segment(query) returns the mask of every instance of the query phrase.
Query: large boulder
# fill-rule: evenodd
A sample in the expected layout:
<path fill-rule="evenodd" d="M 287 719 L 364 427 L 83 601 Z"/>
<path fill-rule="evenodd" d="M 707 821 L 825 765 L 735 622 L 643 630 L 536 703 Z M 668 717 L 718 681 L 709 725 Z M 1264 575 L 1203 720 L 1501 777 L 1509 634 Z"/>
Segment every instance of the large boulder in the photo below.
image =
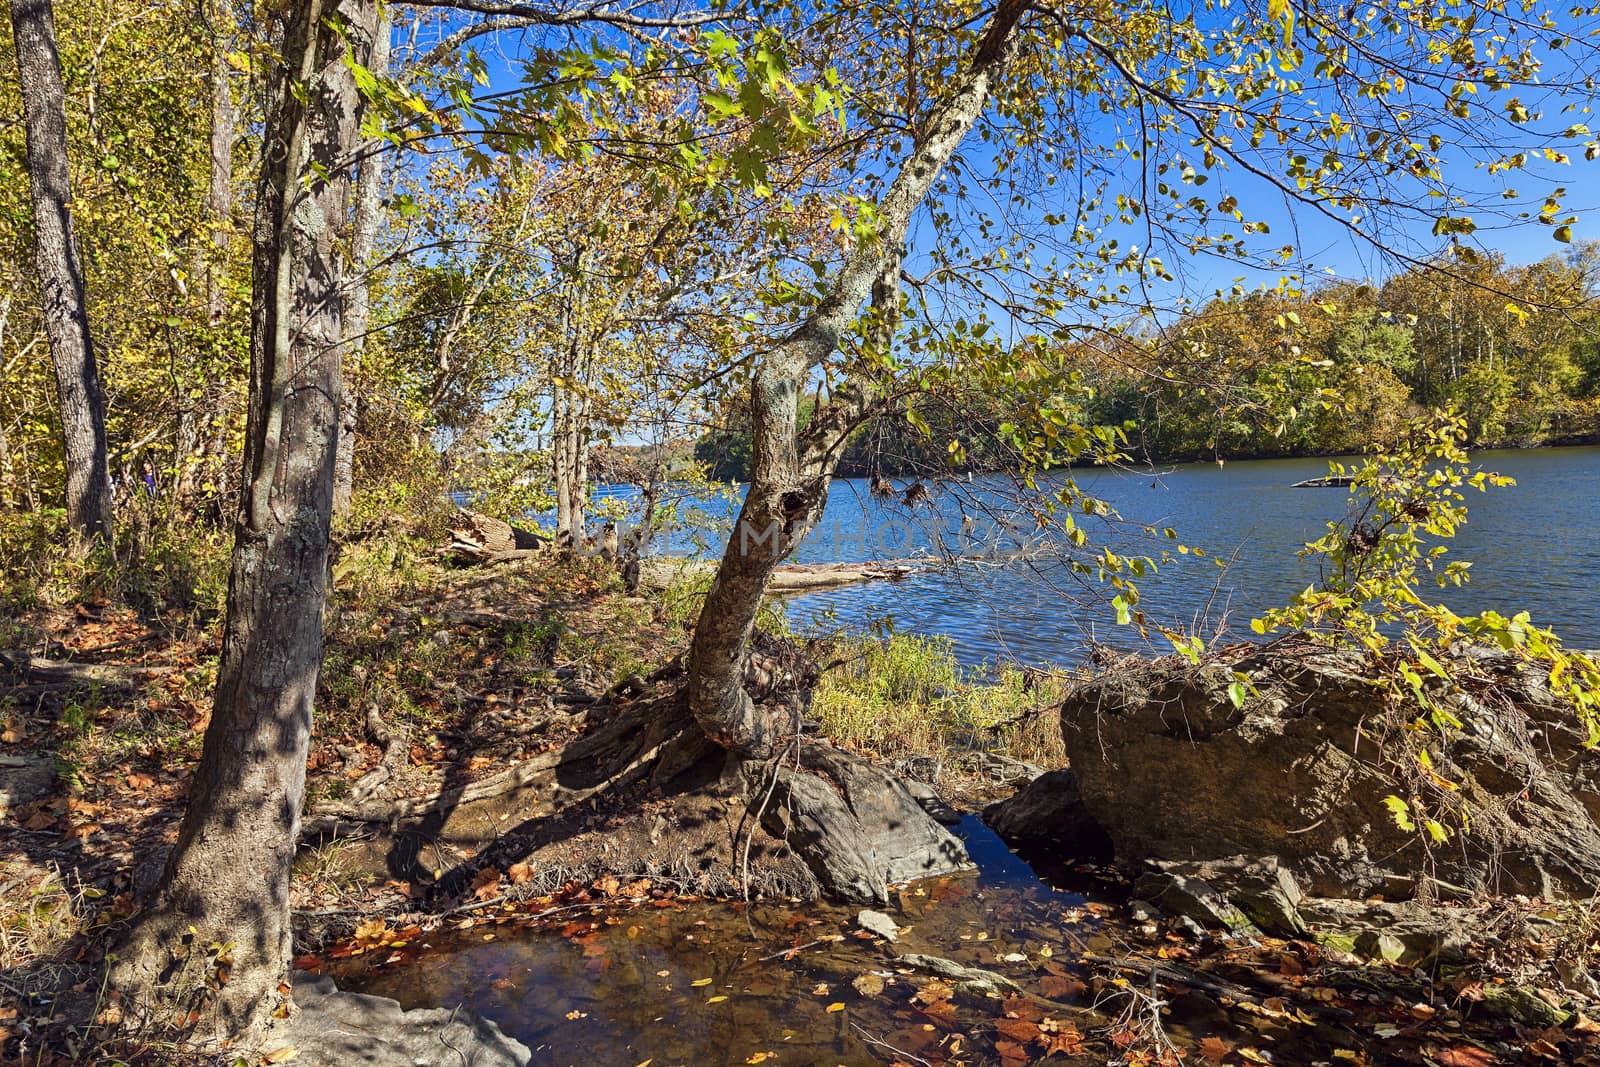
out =
<path fill-rule="evenodd" d="M 1070 767 L 1043 773 L 1010 797 L 984 808 L 983 819 L 1004 840 L 1013 847 L 1033 851 L 1046 850 L 1062 859 L 1081 860 L 1102 860 L 1112 858 L 1112 845 L 1099 824 L 1084 804 L 1075 773 Z"/>
<path fill-rule="evenodd" d="M 889 885 L 972 868 L 964 844 L 927 812 L 904 783 L 873 764 L 823 743 L 807 742 L 801 745 L 800 769 L 780 767 L 767 795 L 753 802 L 766 831 L 789 845 L 803 859 L 824 891 L 834 899 L 870 903 L 889 903 Z"/>
<path fill-rule="evenodd" d="M 1552 695 L 1542 674 L 1499 651 L 1471 648 L 1455 664 L 1464 686 L 1436 698 L 1453 704 L 1468 728 L 1433 754 L 1442 774 L 1455 781 L 1472 811 L 1472 829 L 1430 849 L 1396 823 L 1382 802 L 1386 796 L 1408 794 L 1380 752 L 1383 708 L 1359 654 L 1329 650 L 1306 640 L 1287 640 L 1198 667 L 1178 659 L 1119 659 L 1068 696 L 1062 708 L 1062 731 L 1073 774 L 1066 817 L 1076 825 L 1085 811 L 1110 839 L 1119 863 L 1273 855 L 1315 896 L 1361 896 L 1393 886 L 1398 877 L 1434 878 L 1472 890 L 1515 892 L 1544 897 L 1592 894 L 1600 879 L 1600 766 L 1570 710 Z M 1249 677 L 1255 691 L 1238 707 L 1228 693 L 1237 671 Z"/>

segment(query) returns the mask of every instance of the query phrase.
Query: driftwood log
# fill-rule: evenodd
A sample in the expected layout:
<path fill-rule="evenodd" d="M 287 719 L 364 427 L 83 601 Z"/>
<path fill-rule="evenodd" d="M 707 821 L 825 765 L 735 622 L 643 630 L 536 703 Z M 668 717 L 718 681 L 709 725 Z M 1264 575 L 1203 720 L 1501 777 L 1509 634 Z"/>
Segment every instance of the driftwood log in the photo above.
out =
<path fill-rule="evenodd" d="M 457 512 L 452 527 L 452 541 L 444 550 L 444 554 L 472 562 L 498 562 L 530 556 L 542 550 L 550 540 L 533 531 L 518 527 L 495 517 L 461 507 Z"/>

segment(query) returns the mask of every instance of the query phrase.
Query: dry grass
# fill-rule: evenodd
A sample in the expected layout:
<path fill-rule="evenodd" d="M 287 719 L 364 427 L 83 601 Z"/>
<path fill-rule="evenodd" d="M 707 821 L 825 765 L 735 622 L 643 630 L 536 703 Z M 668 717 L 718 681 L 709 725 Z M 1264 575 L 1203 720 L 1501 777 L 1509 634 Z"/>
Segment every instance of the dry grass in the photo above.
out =
<path fill-rule="evenodd" d="M 959 769 L 967 756 L 984 751 L 1047 766 L 1060 764 L 1064 757 L 1055 710 L 1073 677 L 1064 671 L 1042 672 L 1006 665 L 988 677 L 962 669 L 946 639 L 893 633 L 886 636 L 852 636 L 834 642 L 833 663 L 816 689 L 813 710 L 827 736 L 841 744 L 868 752 L 890 762 L 915 756 L 932 759 L 944 769 Z"/>

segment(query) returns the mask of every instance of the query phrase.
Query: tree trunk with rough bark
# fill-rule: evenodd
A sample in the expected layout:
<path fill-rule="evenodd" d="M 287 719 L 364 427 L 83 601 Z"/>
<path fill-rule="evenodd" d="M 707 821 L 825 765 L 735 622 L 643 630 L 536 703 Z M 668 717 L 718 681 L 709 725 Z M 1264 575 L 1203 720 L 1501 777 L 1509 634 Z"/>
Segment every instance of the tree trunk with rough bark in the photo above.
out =
<path fill-rule="evenodd" d="M 111 982 L 123 991 L 125 1008 L 171 1013 L 170 1020 L 209 1003 L 217 1038 L 247 1039 L 268 1023 L 288 968 L 290 948 L 289 884 L 302 804 L 314 692 L 319 672 L 341 370 L 343 262 L 338 240 L 348 208 L 349 180 L 342 172 L 357 138 L 362 102 L 346 59 L 346 40 L 327 25 L 337 14 L 351 30 L 350 48 L 363 49 L 376 19 L 375 0 L 304 0 L 285 11 L 280 64 L 270 77 L 254 228 L 250 407 L 224 639 L 213 712 L 183 823 L 157 888 L 117 950 Z"/>
<path fill-rule="evenodd" d="M 552 403 L 552 471 L 557 507 L 557 543 L 580 548 L 586 534 L 588 491 L 587 453 L 589 433 L 587 403 L 584 392 L 589 371 L 589 349 L 593 309 L 584 253 L 580 250 L 573 259 L 573 278 L 566 285 L 557 358 L 550 374 L 554 383 Z"/>
<path fill-rule="evenodd" d="M 50 0 L 11 0 L 10 8 L 23 106 L 35 237 L 34 258 L 38 274 L 41 312 L 56 374 L 63 437 L 67 518 L 76 545 L 81 548 L 98 539 L 111 540 L 112 510 L 102 396 L 87 313 L 84 282 L 72 220 L 66 132 L 65 94 Z"/>
<path fill-rule="evenodd" d="M 354 467 L 359 406 L 358 380 L 370 318 L 370 280 L 367 273 L 372 263 L 381 217 L 381 205 L 387 147 L 380 142 L 367 142 L 360 162 L 353 213 L 350 258 L 355 275 L 348 293 L 344 327 L 346 341 L 344 359 L 347 366 L 334 478 L 333 513 L 336 519 L 348 515 L 353 497 Z M 391 8 L 384 4 L 373 36 L 370 59 L 366 66 L 375 77 L 382 78 L 388 74 L 392 20 Z"/>
<path fill-rule="evenodd" d="M 763 756 L 770 750 L 770 726 L 744 689 L 745 663 L 754 626 L 772 571 L 818 520 L 845 437 L 874 407 L 865 389 L 847 387 L 818 408 L 802 435 L 797 426 L 798 400 L 814 369 L 836 351 L 841 334 L 854 323 L 863 303 L 881 301 L 879 322 L 891 320 L 890 293 L 897 304 L 899 262 L 911 218 L 983 110 L 1016 46 L 1018 24 L 1029 8 L 1028 0 L 1001 0 L 964 70 L 922 126 L 923 134 L 877 206 L 883 221 L 876 239 L 857 247 L 818 306 L 789 336 L 758 357 L 751 388 L 752 464 L 750 485 L 696 627 L 689 655 L 689 701 L 696 721 L 713 740 L 740 756 Z"/>

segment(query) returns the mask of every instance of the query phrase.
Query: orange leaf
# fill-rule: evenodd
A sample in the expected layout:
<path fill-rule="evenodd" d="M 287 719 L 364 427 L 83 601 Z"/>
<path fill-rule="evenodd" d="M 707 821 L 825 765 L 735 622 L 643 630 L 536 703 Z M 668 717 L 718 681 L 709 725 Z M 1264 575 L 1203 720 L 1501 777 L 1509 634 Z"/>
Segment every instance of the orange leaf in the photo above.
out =
<path fill-rule="evenodd" d="M 1067 999 L 1077 999 L 1083 996 L 1087 991 L 1087 986 L 1083 982 L 1054 975 L 1046 975 L 1039 980 L 1039 988 L 1041 995 L 1054 1000 Z"/>
<path fill-rule="evenodd" d="M 1022 1019 L 1012 1018 L 1000 1018 L 995 1025 L 997 1031 L 1004 1036 L 1013 1040 L 1024 1044 L 1035 1040 L 1039 1037 L 1040 1031 L 1038 1024 Z"/>
<path fill-rule="evenodd" d="M 1200 1054 L 1211 1063 L 1221 1063 L 1232 1051 L 1232 1046 L 1220 1038 L 1213 1036 L 1209 1036 L 1201 1040 L 1199 1047 Z"/>
<path fill-rule="evenodd" d="M 491 868 L 485 868 L 476 875 L 472 883 L 475 897 L 481 901 L 485 901 L 499 895 L 499 886 L 501 879 L 500 872 Z"/>

